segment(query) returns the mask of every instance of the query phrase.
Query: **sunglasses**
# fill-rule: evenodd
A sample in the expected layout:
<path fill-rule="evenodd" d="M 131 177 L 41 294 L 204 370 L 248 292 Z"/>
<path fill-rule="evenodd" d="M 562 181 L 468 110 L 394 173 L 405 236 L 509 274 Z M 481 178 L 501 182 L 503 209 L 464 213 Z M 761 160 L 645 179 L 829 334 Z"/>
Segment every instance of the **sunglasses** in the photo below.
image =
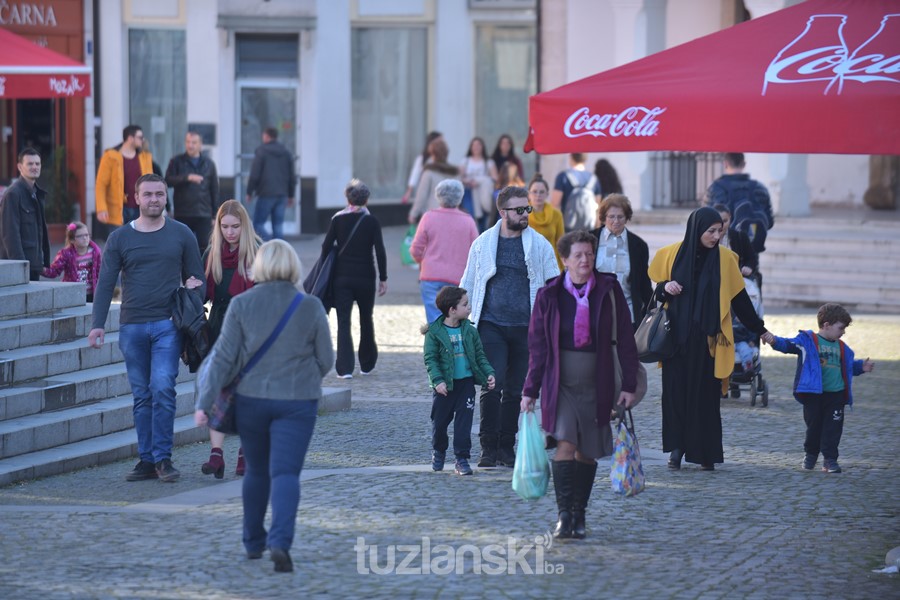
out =
<path fill-rule="evenodd" d="M 525 206 L 515 207 L 506 208 L 502 209 L 508 212 L 513 211 L 518 215 L 527 214 L 531 214 L 533 211 L 533 207 L 529 205 Z"/>

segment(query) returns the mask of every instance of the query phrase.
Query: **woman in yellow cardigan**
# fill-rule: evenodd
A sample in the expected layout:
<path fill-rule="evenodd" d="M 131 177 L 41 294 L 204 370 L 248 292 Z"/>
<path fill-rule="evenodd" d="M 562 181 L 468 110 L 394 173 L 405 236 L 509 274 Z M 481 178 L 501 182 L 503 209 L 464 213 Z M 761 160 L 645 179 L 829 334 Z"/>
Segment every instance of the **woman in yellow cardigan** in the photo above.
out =
<path fill-rule="evenodd" d="M 659 301 L 668 303 L 668 314 L 676 342 L 676 356 L 662 362 L 662 409 L 663 451 L 671 452 L 668 467 L 680 470 L 682 458 L 691 463 L 698 463 L 704 471 L 713 471 L 715 463 L 724 463 L 720 409 L 721 394 L 734 367 L 734 343 L 732 327 L 732 309 L 749 330 L 761 336 L 765 331 L 764 322 L 759 319 L 745 290 L 736 255 L 732 251 L 720 246 L 719 241 L 724 233 L 721 216 L 712 208 L 702 207 L 689 216 L 684 241 L 660 248 L 649 267 L 650 278 L 657 283 L 655 294 Z"/>
<path fill-rule="evenodd" d="M 528 184 L 528 198 L 533 211 L 529 219 L 529 226 L 549 241 L 554 250 L 560 271 L 563 271 L 563 263 L 557 248 L 557 242 L 565 234 L 562 213 L 546 201 L 549 196 L 549 186 L 540 173 L 536 173 Z"/>

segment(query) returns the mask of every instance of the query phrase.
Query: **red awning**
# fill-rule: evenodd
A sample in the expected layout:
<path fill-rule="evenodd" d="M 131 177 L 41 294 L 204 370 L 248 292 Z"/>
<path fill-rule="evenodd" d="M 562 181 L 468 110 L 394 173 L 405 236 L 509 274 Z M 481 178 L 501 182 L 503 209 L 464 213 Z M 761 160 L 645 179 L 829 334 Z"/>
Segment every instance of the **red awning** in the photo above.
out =
<path fill-rule="evenodd" d="M 633 151 L 718 151 L 865 154 L 900 154 L 900 3 L 896 0 L 810 0 L 529 98 L 530 135 L 524 149 L 546 154 L 580 152 Z"/>
<path fill-rule="evenodd" d="M 0 99 L 90 97 L 90 85 L 91 68 L 63 55 L 37 45 L 31 41 L 0 28 Z"/>

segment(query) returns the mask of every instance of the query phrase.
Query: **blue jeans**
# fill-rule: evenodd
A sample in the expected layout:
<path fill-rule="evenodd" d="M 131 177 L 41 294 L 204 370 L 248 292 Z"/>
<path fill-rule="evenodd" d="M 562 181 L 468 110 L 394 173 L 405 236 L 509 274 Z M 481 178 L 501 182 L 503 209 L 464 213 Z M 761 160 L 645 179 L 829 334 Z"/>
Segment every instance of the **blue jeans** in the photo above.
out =
<path fill-rule="evenodd" d="M 236 420 L 246 463 L 246 470 L 242 486 L 244 514 L 243 519 L 243 542 L 247 552 L 259 552 L 267 547 L 289 550 L 293 542 L 297 509 L 300 496 L 300 484 L 299 477 L 310 442 L 317 416 L 318 400 L 275 400 L 237 395 Z M 271 528 L 268 535 L 263 524 L 270 495 L 272 508 Z"/>
<path fill-rule="evenodd" d="M 283 239 L 283 226 L 285 215 L 287 200 L 287 196 L 258 196 L 256 199 L 256 204 L 253 216 L 253 223 L 255 231 L 266 241 L 274 238 L 279 239 Z M 272 236 L 268 235 L 265 230 L 265 225 L 271 216 L 272 226 Z"/>
<path fill-rule="evenodd" d="M 420 288 L 422 300 L 425 308 L 427 322 L 431 323 L 443 313 L 436 307 L 435 302 L 436 296 L 442 287 L 456 285 L 450 282 L 432 281 L 420 281 Z"/>
<path fill-rule="evenodd" d="M 182 347 L 182 336 L 170 319 L 153 322 L 121 325 L 119 333 L 119 347 L 124 357 L 128 378 L 134 398 L 133 416 L 138 440 L 138 451 L 141 460 L 154 463 L 171 458 L 172 452 L 176 406 L 175 384 L 179 368 L 179 360 Z"/>

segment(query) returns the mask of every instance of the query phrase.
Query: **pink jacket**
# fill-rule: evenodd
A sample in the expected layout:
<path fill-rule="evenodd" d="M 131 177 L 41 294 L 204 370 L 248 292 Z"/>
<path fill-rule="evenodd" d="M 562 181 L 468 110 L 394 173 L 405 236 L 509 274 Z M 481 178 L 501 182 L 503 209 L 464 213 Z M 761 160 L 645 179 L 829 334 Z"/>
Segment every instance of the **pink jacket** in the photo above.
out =
<path fill-rule="evenodd" d="M 50 267 L 43 269 L 42 276 L 48 278 L 56 278 L 63 272 L 63 282 L 79 282 L 77 267 L 77 252 L 74 246 L 69 245 L 64 247 L 59 251 Z M 90 241 L 89 249 L 93 259 L 92 266 L 92 271 L 90 280 L 86 282 L 86 294 L 92 294 L 99 278 L 99 274 L 101 265 L 101 249 L 95 242 Z"/>
<path fill-rule="evenodd" d="M 479 235 L 473 217 L 457 208 L 437 208 L 425 213 L 419 223 L 409 251 L 414 260 L 420 264 L 420 281 L 441 281 L 458 285 L 466 266 L 469 249 L 472 243 Z"/>

